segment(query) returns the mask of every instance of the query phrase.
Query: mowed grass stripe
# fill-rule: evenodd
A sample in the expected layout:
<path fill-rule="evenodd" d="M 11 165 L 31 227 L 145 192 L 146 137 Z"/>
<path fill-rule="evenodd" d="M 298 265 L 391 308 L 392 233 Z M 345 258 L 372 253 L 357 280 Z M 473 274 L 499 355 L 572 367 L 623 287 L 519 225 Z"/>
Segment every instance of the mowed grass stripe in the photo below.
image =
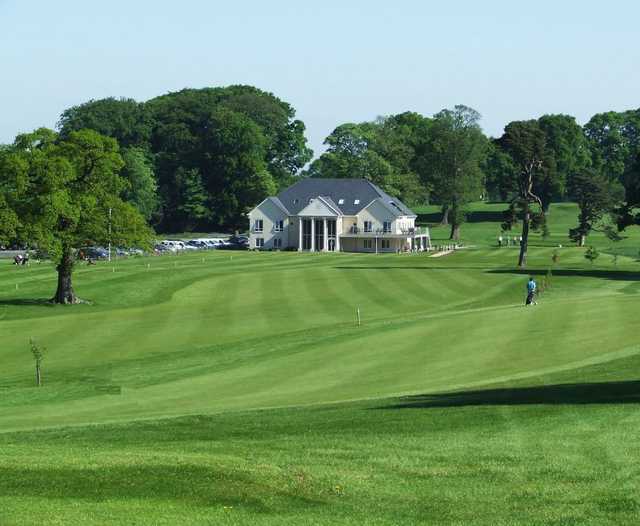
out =
<path fill-rule="evenodd" d="M 288 405 L 294 392 L 297 403 L 316 403 L 403 393 L 446 389 L 485 380 L 494 380 L 493 373 L 507 376 L 533 370 L 542 366 L 555 363 L 560 366 L 577 355 L 561 356 L 554 347 L 547 347 L 544 353 L 522 353 L 519 348 L 507 347 L 500 342 L 509 341 L 509 334 L 499 335 L 497 345 L 502 353 L 504 366 L 497 371 L 487 360 L 487 356 L 495 356 L 495 349 L 486 341 L 496 341 L 496 334 L 482 326 L 491 312 L 479 311 L 463 314 L 457 318 L 445 318 L 429 327 L 428 321 L 362 328 L 353 338 L 341 336 L 338 345 L 330 339 L 306 346 L 303 352 L 276 357 L 270 361 L 240 365 L 236 372 L 215 373 L 135 391 L 135 398 L 125 397 L 95 400 L 96 408 L 105 419 L 129 418 L 138 411 L 157 416 L 168 416 L 188 408 L 205 412 L 226 409 Z M 49 405 L 46 419 L 87 418 L 87 405 L 70 402 L 59 408 Z M 431 345 L 428 366 L 429 375 L 423 376 L 416 364 L 424 352 L 426 334 Z M 510 326 L 516 327 L 514 320 L 533 310 L 515 308 L 501 312 Z M 378 363 L 379 376 L 353 374 L 364 364 Z M 522 343 L 525 348 L 533 344 L 530 333 L 524 337 Z M 600 347 L 588 349 L 585 355 L 598 355 Z M 452 355 L 450 346 L 454 344 L 457 352 Z M 465 327 L 465 331 L 454 332 L 460 327 Z M 458 334 L 453 342 L 450 334 Z M 334 366 L 325 369 L 327 362 Z M 17 420 L 28 418 L 23 414 Z M 326 377 L 331 370 L 331 378 Z"/>

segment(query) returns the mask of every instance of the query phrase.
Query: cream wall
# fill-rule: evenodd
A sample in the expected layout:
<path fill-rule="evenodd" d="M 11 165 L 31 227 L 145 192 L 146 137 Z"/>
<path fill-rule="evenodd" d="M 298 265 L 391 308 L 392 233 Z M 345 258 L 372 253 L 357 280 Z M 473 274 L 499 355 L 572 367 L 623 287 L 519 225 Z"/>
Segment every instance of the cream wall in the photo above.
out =
<path fill-rule="evenodd" d="M 355 223 L 357 226 L 357 216 L 342 216 L 342 221 L 341 227 L 340 229 L 340 225 L 337 231 L 340 233 L 344 234 L 349 233 L 349 232 L 351 228 Z"/>
<path fill-rule="evenodd" d="M 370 238 L 372 244 L 371 248 L 365 248 L 365 239 L 361 238 L 341 238 L 341 251 L 346 252 L 353 252 L 376 253 L 376 248 L 375 239 Z M 382 248 L 382 238 L 378 238 L 378 253 L 385 253 L 383 252 L 394 253 L 400 250 L 402 250 L 407 242 L 407 240 L 403 238 L 400 239 L 396 238 L 387 238 L 389 242 L 389 248 L 387 249 Z"/>
<path fill-rule="evenodd" d="M 372 231 L 383 230 L 385 220 L 391 222 L 391 233 L 398 234 L 402 233 L 402 230 L 406 230 L 410 228 L 414 228 L 415 222 L 415 218 L 406 216 L 397 216 L 385 205 L 378 201 L 374 201 L 358 214 L 358 227 L 362 232 L 364 229 L 364 221 L 372 221 Z"/>
<path fill-rule="evenodd" d="M 282 250 L 290 246 L 290 238 L 291 222 L 289 217 L 285 214 L 283 210 L 272 201 L 267 199 L 249 213 L 250 233 L 250 248 L 256 248 L 256 238 L 264 238 L 264 249 L 270 249 L 274 248 L 273 241 L 276 237 L 282 239 Z M 263 232 L 255 232 L 255 223 L 256 219 L 263 219 Z M 275 232 L 275 222 L 282 219 L 284 223 L 284 228 L 283 232 Z"/>
<path fill-rule="evenodd" d="M 272 199 L 267 199 L 248 214 L 250 223 L 250 248 L 256 248 L 256 238 L 264 238 L 264 249 L 273 249 L 273 239 L 282 238 L 282 249 L 293 247 L 297 248 L 299 243 L 299 216 L 289 217 Z M 396 217 L 392 211 L 379 201 L 374 201 L 364 209 L 356 216 L 344 216 L 336 218 L 338 234 L 349 234 L 352 226 L 356 225 L 361 233 L 364 229 L 364 221 L 372 221 L 372 232 L 382 231 L 385 220 L 391 222 L 391 234 L 401 234 L 403 230 L 415 227 L 415 218 L 406 216 Z M 340 237 L 340 251 L 375 252 L 375 246 L 370 249 L 365 249 L 363 239 L 357 238 L 346 238 Z M 302 215 L 326 217 L 330 212 L 321 200 L 312 200 Z M 380 243 L 378 252 L 386 251 L 393 252 L 404 246 L 404 241 L 391 239 L 391 248 L 383 250 Z M 263 219 L 263 229 L 261 233 L 255 231 L 255 219 Z M 275 232 L 275 223 L 279 220 L 284 220 L 284 232 Z"/>

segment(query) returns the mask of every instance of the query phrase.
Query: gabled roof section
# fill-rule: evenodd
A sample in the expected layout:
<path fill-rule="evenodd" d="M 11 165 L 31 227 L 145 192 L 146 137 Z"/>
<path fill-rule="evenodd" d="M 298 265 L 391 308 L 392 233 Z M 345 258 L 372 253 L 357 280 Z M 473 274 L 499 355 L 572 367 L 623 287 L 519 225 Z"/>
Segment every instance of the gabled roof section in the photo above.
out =
<path fill-rule="evenodd" d="M 379 199 L 387 205 L 393 207 L 397 215 L 416 216 L 413 212 L 399 200 L 390 196 L 381 189 L 366 179 L 354 179 L 304 178 L 282 191 L 277 197 L 291 215 L 296 215 L 308 205 L 310 199 L 320 197 L 330 206 L 338 210 L 344 215 L 356 215 L 364 208 L 375 199 Z"/>
<path fill-rule="evenodd" d="M 403 215 L 407 216 L 416 217 L 418 216 L 400 200 L 391 196 L 385 192 L 377 186 L 369 181 L 366 181 L 380 194 L 380 199 L 385 205 L 389 205 L 395 212 L 399 216 Z"/>
<path fill-rule="evenodd" d="M 398 217 L 409 215 L 403 212 L 399 207 L 395 206 L 388 202 L 384 199 L 380 198 L 376 198 L 365 206 L 363 209 L 366 209 L 377 203 L 381 204 L 385 208 L 389 210 L 393 216 Z"/>
<path fill-rule="evenodd" d="M 302 216 L 333 216 L 337 217 L 342 215 L 340 210 L 333 206 L 328 201 L 326 197 L 318 196 L 314 198 L 311 198 L 306 207 L 299 211 L 297 215 Z"/>
<path fill-rule="evenodd" d="M 328 196 L 320 196 L 321 199 L 331 208 L 339 215 L 342 215 L 342 212 L 336 203 Z"/>
<path fill-rule="evenodd" d="M 273 202 L 276 206 L 282 210 L 284 214 L 288 216 L 293 214 L 289 212 L 285 206 L 277 196 L 271 196 L 266 198 L 255 207 L 254 206 L 254 210 L 258 208 L 263 204 L 268 201 L 269 201 Z"/>

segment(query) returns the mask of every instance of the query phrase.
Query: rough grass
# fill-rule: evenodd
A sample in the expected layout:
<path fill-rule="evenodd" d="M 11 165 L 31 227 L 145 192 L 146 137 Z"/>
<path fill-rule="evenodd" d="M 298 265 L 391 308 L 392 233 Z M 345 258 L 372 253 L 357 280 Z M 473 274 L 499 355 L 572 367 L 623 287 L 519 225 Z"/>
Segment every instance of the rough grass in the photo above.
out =
<path fill-rule="evenodd" d="M 91 305 L 55 308 L 42 303 L 56 283 L 51 265 L 0 269 L 0 524 L 18 524 L 637 524 L 640 516 L 638 467 L 640 341 L 637 330 L 640 266 L 630 250 L 640 239 L 635 229 L 624 242 L 632 256 L 611 257 L 618 247 L 596 239 L 603 254 L 592 267 L 578 248 L 562 248 L 551 282 L 537 307 L 522 308 L 526 275 L 514 269 L 516 249 L 492 249 L 497 223 L 487 220 L 464 225 L 463 232 L 476 247 L 437 260 L 421 255 L 303 255 L 292 253 L 213 253 L 138 259 L 77 269 L 78 294 L 95 302 Z M 31 336 L 47 348 L 43 388 L 33 388 L 33 364 L 27 343 Z M 546 276 L 555 242 L 541 240 L 532 247 L 530 272 Z M 558 204 L 551 211 L 552 238 L 565 244 L 571 206 Z M 363 325 L 356 328 L 355 309 L 361 308 Z"/>

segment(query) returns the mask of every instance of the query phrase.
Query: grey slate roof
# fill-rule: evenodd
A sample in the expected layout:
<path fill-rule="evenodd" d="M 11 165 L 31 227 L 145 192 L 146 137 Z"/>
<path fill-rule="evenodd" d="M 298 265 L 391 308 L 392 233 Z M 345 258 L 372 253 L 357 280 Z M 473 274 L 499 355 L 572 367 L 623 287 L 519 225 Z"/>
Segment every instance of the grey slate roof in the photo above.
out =
<path fill-rule="evenodd" d="M 274 196 L 269 199 L 271 199 L 279 206 L 288 213 L 290 214 L 289 210 L 287 208 L 280 200 L 277 196 Z"/>
<path fill-rule="evenodd" d="M 277 197 L 283 205 L 292 215 L 296 215 L 309 204 L 309 199 L 321 196 L 328 200 L 345 215 L 355 215 L 374 200 L 379 199 L 389 205 L 392 210 L 397 211 L 397 215 L 415 216 L 415 213 L 399 200 L 388 195 L 381 189 L 366 179 L 354 179 L 304 178 L 279 193 Z M 345 200 L 340 205 L 340 199 Z M 356 199 L 360 202 L 355 204 Z"/>

